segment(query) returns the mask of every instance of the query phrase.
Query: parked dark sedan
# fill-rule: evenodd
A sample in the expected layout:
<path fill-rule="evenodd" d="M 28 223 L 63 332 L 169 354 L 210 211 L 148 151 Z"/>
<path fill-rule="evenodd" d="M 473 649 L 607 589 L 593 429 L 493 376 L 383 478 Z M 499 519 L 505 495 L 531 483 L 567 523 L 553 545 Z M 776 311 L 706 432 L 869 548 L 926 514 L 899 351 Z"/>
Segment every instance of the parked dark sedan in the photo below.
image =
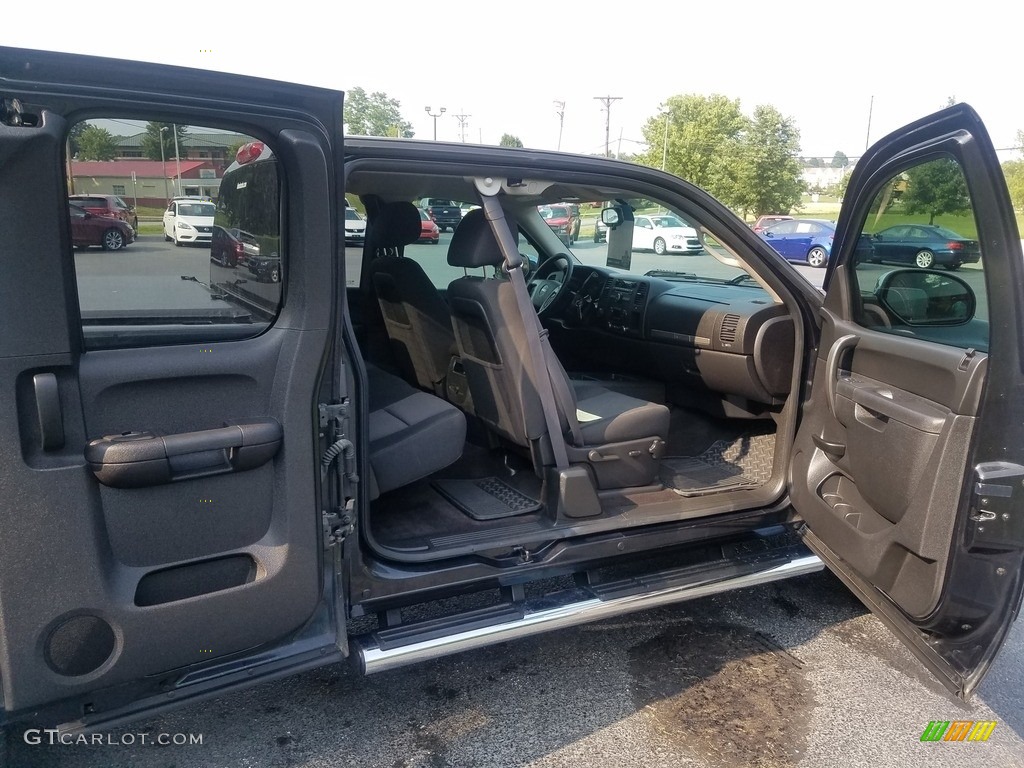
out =
<path fill-rule="evenodd" d="M 920 268 L 930 268 L 937 265 L 955 270 L 965 263 L 977 263 L 980 259 L 980 250 L 978 242 L 964 237 L 946 228 L 932 225 L 904 224 L 883 229 L 871 236 L 871 261 L 875 263 L 888 262 L 915 265 Z"/>
<path fill-rule="evenodd" d="M 120 250 L 135 240 L 136 233 L 130 224 L 118 219 L 95 215 L 76 205 L 69 204 L 69 214 L 71 226 L 73 245 L 77 247 L 100 246 L 105 250 Z"/>

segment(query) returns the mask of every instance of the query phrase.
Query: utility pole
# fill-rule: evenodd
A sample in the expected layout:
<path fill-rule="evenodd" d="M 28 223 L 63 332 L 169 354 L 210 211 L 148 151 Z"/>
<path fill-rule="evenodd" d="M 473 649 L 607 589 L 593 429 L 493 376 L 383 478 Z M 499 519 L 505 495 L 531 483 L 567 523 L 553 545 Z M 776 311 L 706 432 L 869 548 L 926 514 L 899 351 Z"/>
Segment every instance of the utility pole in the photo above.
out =
<path fill-rule="evenodd" d="M 559 126 L 559 132 L 557 150 L 560 151 L 564 124 L 564 119 L 565 101 L 556 101 L 553 102 L 556 109 L 556 113 L 558 116 L 560 121 Z"/>
<path fill-rule="evenodd" d="M 182 196 L 181 175 L 180 153 L 179 151 L 177 131 L 177 124 L 173 125 L 175 151 L 177 172 L 177 180 L 178 196 Z"/>
<path fill-rule="evenodd" d="M 162 174 L 164 178 L 165 194 L 165 204 L 169 206 L 169 195 L 166 171 L 166 164 L 164 147 L 163 134 L 169 128 L 166 126 L 162 126 L 160 130 L 159 140 L 161 152 Z"/>
<path fill-rule="evenodd" d="M 621 100 L 622 97 L 612 96 L 598 96 L 593 98 L 602 102 L 606 116 L 606 124 L 605 129 L 606 139 L 605 143 L 606 149 L 605 156 L 610 158 L 610 106 L 616 101 Z"/>
<path fill-rule="evenodd" d="M 429 106 L 425 106 L 425 110 L 433 119 L 433 124 L 434 128 L 433 137 L 436 142 L 437 138 L 437 119 L 441 116 L 446 112 L 446 107 L 439 107 L 439 112 L 435 114 L 431 111 L 433 107 Z"/>
<path fill-rule="evenodd" d="M 460 127 L 460 135 L 462 143 L 466 143 L 466 135 L 465 130 L 468 123 L 468 119 L 472 115 L 463 113 L 452 115 L 459 121 Z"/>
<path fill-rule="evenodd" d="M 668 109 L 664 112 L 665 122 L 663 148 L 663 155 L 661 167 L 662 172 L 666 169 L 667 159 L 667 149 L 669 126 L 669 122 L 671 113 Z"/>
<path fill-rule="evenodd" d="M 870 100 L 869 109 L 869 113 L 868 117 L 866 138 L 865 145 L 865 151 L 869 148 L 870 142 L 870 134 L 872 117 L 873 107 L 873 94 Z"/>

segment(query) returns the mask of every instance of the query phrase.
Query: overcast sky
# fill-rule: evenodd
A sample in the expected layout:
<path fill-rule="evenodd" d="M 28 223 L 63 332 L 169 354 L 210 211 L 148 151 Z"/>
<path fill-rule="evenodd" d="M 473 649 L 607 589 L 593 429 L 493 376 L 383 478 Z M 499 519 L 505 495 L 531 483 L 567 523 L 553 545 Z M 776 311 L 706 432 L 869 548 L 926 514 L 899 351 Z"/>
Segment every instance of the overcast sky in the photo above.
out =
<path fill-rule="evenodd" d="M 747 115 L 759 104 L 771 104 L 798 123 L 803 154 L 829 157 L 838 149 L 853 157 L 864 151 L 872 95 L 871 140 L 942 106 L 950 95 L 977 108 L 998 147 L 1011 147 L 1024 123 L 1021 89 L 1021 7 L 1003 1 L 893 0 L 748 2 L 744 0 L 555 3 L 532 0 L 476 0 L 440 3 L 367 0 L 325 3 L 291 0 L 274 17 L 264 13 L 265 3 L 142 3 L 90 6 L 59 0 L 36 14 L 2 26 L 0 44 L 141 60 L 254 75 L 339 89 L 359 86 L 397 98 L 420 139 L 433 137 L 433 122 L 424 107 L 448 109 L 437 125 L 438 139 L 460 140 L 457 114 L 469 114 L 465 139 L 495 144 L 504 132 L 519 136 L 527 147 L 555 149 L 560 131 L 554 101 L 566 102 L 562 149 L 586 153 L 603 151 L 606 124 L 598 96 L 622 96 L 611 108 L 612 151 L 639 152 L 640 127 L 669 95 L 719 93 L 738 100 Z"/>

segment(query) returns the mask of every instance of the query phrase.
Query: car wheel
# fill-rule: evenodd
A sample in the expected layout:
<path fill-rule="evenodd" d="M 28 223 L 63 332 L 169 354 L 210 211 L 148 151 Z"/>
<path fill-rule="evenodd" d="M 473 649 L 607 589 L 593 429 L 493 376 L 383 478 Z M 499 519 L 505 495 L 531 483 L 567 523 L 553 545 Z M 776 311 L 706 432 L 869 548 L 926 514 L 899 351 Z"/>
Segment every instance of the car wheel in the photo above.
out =
<path fill-rule="evenodd" d="M 273 266 L 270 270 L 268 275 L 270 283 L 276 283 L 280 282 L 280 266 Z"/>
<path fill-rule="evenodd" d="M 166 234 L 166 231 L 164 231 L 164 242 L 168 242 L 172 241 L 172 237 Z"/>
<path fill-rule="evenodd" d="M 181 247 L 183 246 L 183 242 L 179 240 L 175 237 L 173 238 L 174 242 L 175 247 Z"/>
<path fill-rule="evenodd" d="M 430 241 L 430 244 L 434 245 L 438 245 L 439 243 L 439 237 L 438 239 L 434 239 Z"/>
<path fill-rule="evenodd" d="M 915 263 L 917 267 L 924 269 L 931 268 L 934 264 L 934 256 L 932 252 L 928 250 L 920 250 L 915 256 Z"/>
<path fill-rule="evenodd" d="M 110 228 L 103 234 L 102 243 L 103 250 L 118 250 L 125 247 L 125 240 L 123 235 L 119 229 L 115 228 Z"/>
<path fill-rule="evenodd" d="M 658 255 L 664 255 L 667 250 L 666 243 L 663 238 L 659 237 L 654 240 L 653 247 L 654 253 Z"/>
<path fill-rule="evenodd" d="M 827 261 L 828 255 L 824 248 L 817 246 L 811 248 L 806 257 L 806 260 L 809 265 L 816 268 L 821 268 L 825 266 Z"/>
<path fill-rule="evenodd" d="M 947 265 L 947 269 L 950 271 L 954 271 L 958 270 L 961 266 L 961 263 L 957 262 L 954 262 Z"/>

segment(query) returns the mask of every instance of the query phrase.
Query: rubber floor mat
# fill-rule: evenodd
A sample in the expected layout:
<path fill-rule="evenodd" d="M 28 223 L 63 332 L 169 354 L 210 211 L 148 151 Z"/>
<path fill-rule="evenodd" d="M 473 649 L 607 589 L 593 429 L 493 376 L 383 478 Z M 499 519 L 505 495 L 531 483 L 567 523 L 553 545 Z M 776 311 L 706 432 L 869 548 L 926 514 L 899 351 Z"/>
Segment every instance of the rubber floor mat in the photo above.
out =
<path fill-rule="evenodd" d="M 753 484 L 753 481 L 744 474 L 741 468 L 725 464 L 712 464 L 698 457 L 670 457 L 661 460 L 660 475 L 662 483 L 684 496 L 696 496 L 735 486 Z"/>
<path fill-rule="evenodd" d="M 477 520 L 490 520 L 530 513 L 538 510 L 541 506 L 540 502 L 522 493 L 497 477 L 489 477 L 480 479 L 447 479 L 435 480 L 432 484 L 435 489 L 466 514 Z"/>

